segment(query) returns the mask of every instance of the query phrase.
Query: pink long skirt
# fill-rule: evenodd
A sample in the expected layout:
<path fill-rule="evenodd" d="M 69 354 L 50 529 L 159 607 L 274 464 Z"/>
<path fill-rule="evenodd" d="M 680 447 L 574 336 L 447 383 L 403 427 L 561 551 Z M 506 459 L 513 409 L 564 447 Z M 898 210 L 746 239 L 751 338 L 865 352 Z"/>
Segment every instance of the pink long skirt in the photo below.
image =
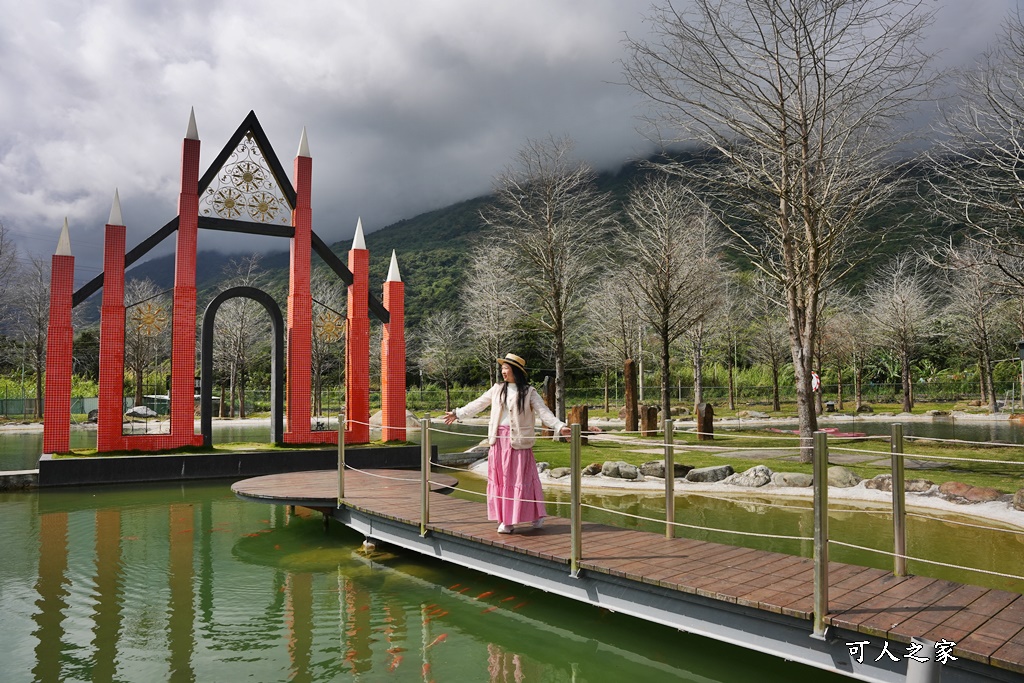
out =
<path fill-rule="evenodd" d="M 543 492 L 532 449 L 513 449 L 510 444 L 509 434 L 510 430 L 507 425 L 498 427 L 497 440 L 489 449 L 487 495 L 488 519 L 509 525 L 527 523 L 546 516 Z"/>

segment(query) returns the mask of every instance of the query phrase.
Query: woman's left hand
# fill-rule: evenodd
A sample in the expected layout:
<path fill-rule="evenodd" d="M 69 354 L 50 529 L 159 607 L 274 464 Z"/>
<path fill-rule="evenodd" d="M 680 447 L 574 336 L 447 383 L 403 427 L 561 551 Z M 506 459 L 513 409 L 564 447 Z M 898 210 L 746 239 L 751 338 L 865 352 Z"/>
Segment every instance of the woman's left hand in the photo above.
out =
<path fill-rule="evenodd" d="M 560 431 L 560 435 L 563 436 L 570 436 L 571 434 L 571 427 L 567 426 L 564 426 Z"/>

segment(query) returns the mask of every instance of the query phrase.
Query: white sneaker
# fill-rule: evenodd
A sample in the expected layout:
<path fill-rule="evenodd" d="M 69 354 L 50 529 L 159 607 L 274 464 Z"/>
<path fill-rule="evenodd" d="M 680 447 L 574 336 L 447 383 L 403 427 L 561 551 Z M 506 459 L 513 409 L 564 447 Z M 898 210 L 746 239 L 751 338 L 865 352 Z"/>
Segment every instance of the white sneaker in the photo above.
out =
<path fill-rule="evenodd" d="M 497 533 L 502 534 L 512 534 L 514 530 L 514 526 L 503 524 L 505 523 L 500 523 L 497 528 Z"/>
<path fill-rule="evenodd" d="M 539 529 L 543 527 L 544 523 L 544 518 L 543 517 L 537 519 L 532 522 L 532 528 L 537 529 Z"/>

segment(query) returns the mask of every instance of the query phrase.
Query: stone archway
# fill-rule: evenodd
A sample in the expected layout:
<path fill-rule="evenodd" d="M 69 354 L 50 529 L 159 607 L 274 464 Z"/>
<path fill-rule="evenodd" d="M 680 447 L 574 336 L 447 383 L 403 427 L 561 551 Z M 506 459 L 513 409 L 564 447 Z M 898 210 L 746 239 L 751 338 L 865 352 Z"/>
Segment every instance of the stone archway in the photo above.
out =
<path fill-rule="evenodd" d="M 277 445 L 283 445 L 284 387 L 284 323 L 282 314 L 276 302 L 269 294 L 253 287 L 241 286 L 228 289 L 217 295 L 207 307 L 204 313 L 201 332 L 201 377 L 200 400 L 201 433 L 204 447 L 208 448 L 212 446 L 213 345 L 214 323 L 217 311 L 224 302 L 239 297 L 251 299 L 261 304 L 270 316 L 272 324 L 271 378 L 271 442 Z"/>

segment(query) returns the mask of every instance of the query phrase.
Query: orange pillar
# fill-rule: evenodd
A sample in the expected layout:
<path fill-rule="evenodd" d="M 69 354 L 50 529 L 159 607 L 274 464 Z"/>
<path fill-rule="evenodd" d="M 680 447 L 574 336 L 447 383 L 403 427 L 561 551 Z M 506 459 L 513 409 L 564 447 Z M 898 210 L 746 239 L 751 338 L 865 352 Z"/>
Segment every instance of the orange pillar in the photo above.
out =
<path fill-rule="evenodd" d="M 43 453 L 65 453 L 69 451 L 70 427 L 73 331 L 71 320 L 72 301 L 74 281 L 74 258 L 71 254 L 67 221 L 65 220 L 56 252 L 52 257 L 49 320 L 46 356 Z"/>
<path fill-rule="evenodd" d="M 298 154 L 294 161 L 294 178 L 296 201 L 292 220 L 294 235 L 291 240 L 287 332 L 287 377 L 286 398 L 287 430 L 284 435 L 284 441 L 290 443 L 305 443 L 311 441 L 311 371 L 312 303 L 310 287 L 311 247 L 311 184 L 312 160 L 309 152 L 305 129 L 303 129 Z"/>
<path fill-rule="evenodd" d="M 97 428 L 97 451 L 102 452 L 124 450 L 123 428 L 124 332 L 125 317 L 124 294 L 124 263 L 126 240 L 126 230 L 120 215 L 119 202 L 115 193 L 115 203 L 104 234 L 104 279 L 101 309 L 99 386 L 99 398 Z"/>
<path fill-rule="evenodd" d="M 182 146 L 181 184 L 178 205 L 179 220 L 176 242 L 175 280 L 173 292 L 172 355 L 172 373 L 170 397 L 170 415 L 172 442 L 178 446 L 202 444 L 202 437 L 195 435 L 194 416 L 196 313 L 196 296 L 195 277 L 198 229 L 198 195 L 200 143 L 193 112 L 190 116 L 189 126 Z"/>
<path fill-rule="evenodd" d="M 353 283 L 348 287 L 347 306 L 346 384 L 346 419 L 348 423 L 345 432 L 346 443 L 369 443 L 369 338 L 368 289 L 369 253 L 366 248 L 360 219 L 357 223 L 356 233 L 348 257 L 348 267 L 353 276 Z"/>
<path fill-rule="evenodd" d="M 383 326 L 381 359 L 382 437 L 384 441 L 404 441 L 406 437 L 406 354 L 404 334 L 404 284 L 401 280 L 395 251 L 393 252 L 389 272 L 383 287 L 383 303 L 389 314 L 389 322 Z"/>

